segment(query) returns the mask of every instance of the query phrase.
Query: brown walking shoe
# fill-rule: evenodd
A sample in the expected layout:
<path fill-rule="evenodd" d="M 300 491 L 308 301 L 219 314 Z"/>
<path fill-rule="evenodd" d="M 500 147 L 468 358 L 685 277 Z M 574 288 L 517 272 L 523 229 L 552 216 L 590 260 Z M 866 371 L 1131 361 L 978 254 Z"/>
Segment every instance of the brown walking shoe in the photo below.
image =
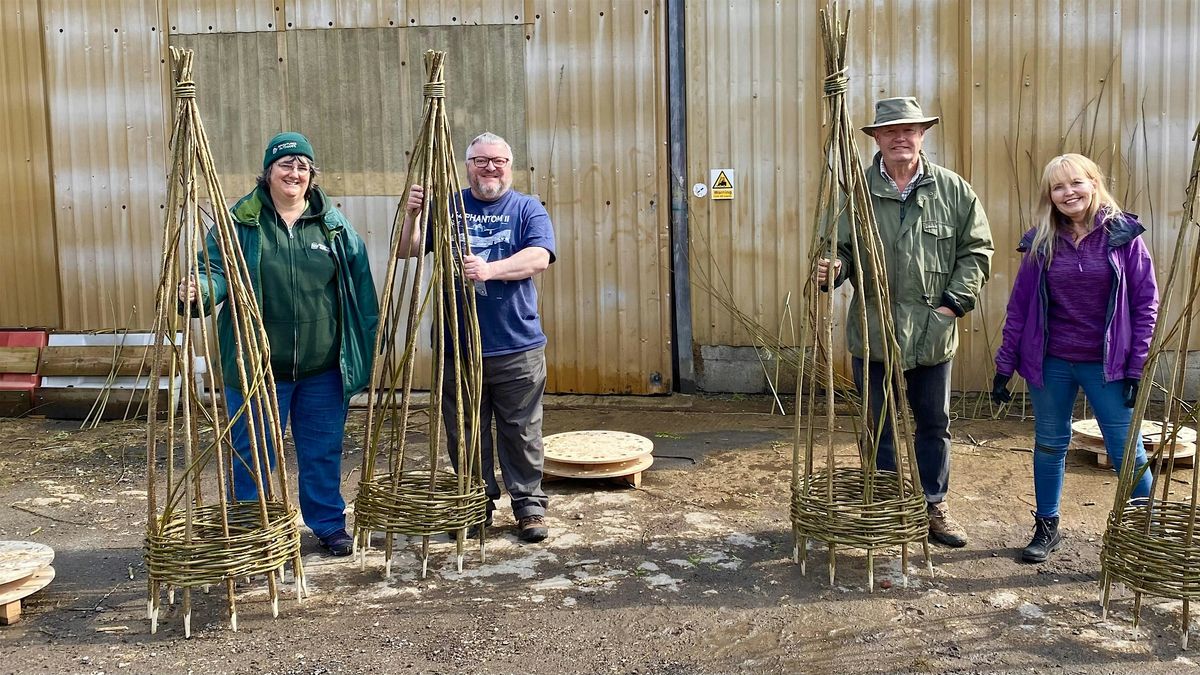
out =
<path fill-rule="evenodd" d="M 540 515 L 532 515 L 520 519 L 518 523 L 518 537 L 521 541 L 532 543 L 539 542 L 547 538 L 548 534 L 548 528 L 544 517 Z"/>
<path fill-rule="evenodd" d="M 947 504 L 943 502 L 928 504 L 929 530 L 929 535 L 931 539 L 943 545 L 954 548 L 959 548 L 967 545 L 967 535 L 964 528 L 949 515 Z"/>

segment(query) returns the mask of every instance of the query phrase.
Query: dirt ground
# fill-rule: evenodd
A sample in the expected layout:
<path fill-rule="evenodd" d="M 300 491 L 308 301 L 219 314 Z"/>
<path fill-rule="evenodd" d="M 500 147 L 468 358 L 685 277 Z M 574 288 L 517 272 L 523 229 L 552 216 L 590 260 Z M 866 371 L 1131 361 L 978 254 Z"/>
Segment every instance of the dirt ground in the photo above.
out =
<path fill-rule="evenodd" d="M 306 532 L 303 551 L 312 596 L 299 606 L 289 593 L 273 620 L 263 582 L 239 589 L 239 631 L 231 631 L 224 615 L 224 590 L 196 596 L 192 639 L 185 640 L 179 610 L 165 610 L 157 635 L 148 632 L 142 547 L 146 518 L 143 424 L 120 421 L 82 432 L 75 421 L 0 419 L 0 539 L 34 540 L 55 548 L 57 577 L 48 588 L 26 600 L 22 622 L 0 629 L 0 673 L 714 673 L 1071 672 L 1102 673 L 1196 671 L 1200 657 L 1179 647 L 1180 604 L 1147 598 L 1140 631 L 1133 631 L 1131 594 L 1118 588 L 1108 621 L 1100 619 L 1097 597 L 1100 544 L 1116 481 L 1083 452 L 1069 458 L 1062 510 L 1066 545 L 1045 565 L 1030 566 L 1016 560 L 1031 531 L 1030 421 L 955 421 L 951 509 L 970 531 L 966 549 L 933 548 L 934 575 L 926 573 L 920 554 L 913 554 L 905 589 L 896 551 L 877 555 L 875 593 L 867 593 L 865 555 L 839 551 L 836 583 L 828 584 L 825 547 L 812 548 L 807 576 L 791 561 L 792 541 L 788 515 L 792 418 L 768 414 L 766 399 L 717 399 L 675 396 L 661 399 L 561 397 L 549 401 L 545 432 L 612 428 L 651 437 L 657 458 L 639 490 L 588 480 L 549 482 L 551 538 L 534 546 L 516 541 L 511 513 L 502 508 L 490 533 L 485 564 L 471 548 L 462 574 L 456 571 L 451 540 L 436 540 L 428 578 L 419 579 L 418 544 L 400 544 L 391 580 L 383 578 L 382 553 L 371 553 L 364 571 L 352 560 L 325 558 Z M 352 413 L 345 463 L 347 501 L 353 497 L 360 462 L 362 413 Z M 1179 470 L 1175 484 L 1186 490 L 1191 471 Z"/>

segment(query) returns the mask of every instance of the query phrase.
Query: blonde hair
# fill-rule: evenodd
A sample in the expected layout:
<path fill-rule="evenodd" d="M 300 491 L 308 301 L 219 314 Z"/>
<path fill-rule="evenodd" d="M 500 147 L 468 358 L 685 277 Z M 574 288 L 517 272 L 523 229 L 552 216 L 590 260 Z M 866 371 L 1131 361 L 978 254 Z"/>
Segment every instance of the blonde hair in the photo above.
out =
<path fill-rule="evenodd" d="M 1105 223 L 1121 214 L 1122 210 L 1108 191 L 1105 178 L 1097 164 L 1085 156 L 1073 152 L 1051 158 L 1044 169 L 1040 184 L 1040 194 L 1034 212 L 1035 233 L 1030 252 L 1044 252 L 1046 264 L 1052 259 L 1057 231 L 1063 218 L 1050 197 L 1052 185 L 1077 176 L 1082 176 L 1092 181 L 1095 187 L 1086 214 L 1086 222 L 1093 223 L 1097 214 L 1103 210 Z"/>

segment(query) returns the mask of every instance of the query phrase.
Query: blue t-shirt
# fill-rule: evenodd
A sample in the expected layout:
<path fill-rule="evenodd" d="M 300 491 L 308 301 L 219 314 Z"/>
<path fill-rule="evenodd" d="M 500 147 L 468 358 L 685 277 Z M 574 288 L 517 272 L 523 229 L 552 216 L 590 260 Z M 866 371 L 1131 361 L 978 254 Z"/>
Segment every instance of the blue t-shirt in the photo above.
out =
<path fill-rule="evenodd" d="M 534 198 L 511 189 L 497 200 L 490 202 L 477 200 L 468 189 L 461 192 L 466 212 L 467 228 L 472 253 L 490 262 L 507 258 L 521 250 L 533 246 L 544 248 L 550 253 L 550 262 L 555 260 L 555 242 L 552 224 L 544 206 Z M 514 281 L 492 280 L 474 283 L 477 314 L 484 358 L 523 352 L 544 345 L 547 341 L 539 318 L 536 287 L 533 278 Z"/>

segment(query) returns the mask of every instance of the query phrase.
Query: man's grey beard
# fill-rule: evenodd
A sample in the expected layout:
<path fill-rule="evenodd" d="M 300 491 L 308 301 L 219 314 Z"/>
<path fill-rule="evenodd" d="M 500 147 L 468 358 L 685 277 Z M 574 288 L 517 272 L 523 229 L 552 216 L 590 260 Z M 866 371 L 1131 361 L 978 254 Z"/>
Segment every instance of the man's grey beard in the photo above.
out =
<path fill-rule="evenodd" d="M 494 186 L 479 184 L 476 189 L 479 195 L 486 200 L 495 200 L 502 196 L 511 188 L 511 184 L 505 184 L 501 181 Z"/>

